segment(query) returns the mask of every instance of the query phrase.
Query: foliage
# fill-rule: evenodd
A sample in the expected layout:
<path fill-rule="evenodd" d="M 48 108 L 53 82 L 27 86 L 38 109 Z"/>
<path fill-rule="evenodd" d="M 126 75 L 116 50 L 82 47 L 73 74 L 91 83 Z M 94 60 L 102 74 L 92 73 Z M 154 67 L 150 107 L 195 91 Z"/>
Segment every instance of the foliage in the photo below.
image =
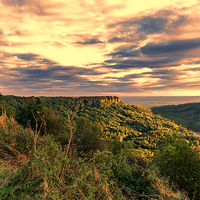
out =
<path fill-rule="evenodd" d="M 77 156 L 74 148 L 72 152 L 70 143 L 63 149 L 61 145 L 55 141 L 52 135 L 40 136 L 38 138 L 36 150 L 33 149 L 33 141 L 35 133 L 30 129 L 24 129 L 12 119 L 7 118 L 4 114 L 0 119 L 1 143 L 0 150 L 4 152 L 7 150 L 7 154 L 1 154 L 0 158 L 11 163 L 18 165 L 18 170 L 8 178 L 7 182 L 0 186 L 0 198 L 3 199 L 59 199 L 101 199 L 105 200 L 110 199 L 136 199 L 140 200 L 151 199 L 188 199 L 185 195 L 179 191 L 175 192 L 170 188 L 168 183 L 158 177 L 157 173 L 154 169 L 147 166 L 151 165 L 140 166 L 137 161 L 139 155 L 136 156 L 134 152 L 127 157 L 125 150 L 115 155 L 111 152 L 106 150 L 102 151 L 91 152 L 91 156 Z M 26 142 L 22 145 L 20 142 L 16 143 L 16 137 L 20 133 L 26 141 L 32 141 L 32 143 Z M 63 160 L 65 163 L 62 175 L 60 176 Z M 65 149 L 69 149 L 70 153 L 65 157 Z M 69 127 L 72 128 L 72 122 Z M 20 155 L 15 152 L 20 152 Z M 19 162 L 12 162 L 17 160 Z M 71 137 L 73 132 L 71 131 Z"/>
<path fill-rule="evenodd" d="M 169 176 L 170 180 L 177 184 L 181 190 L 186 190 L 189 195 L 192 199 L 200 199 L 200 153 L 199 148 L 195 146 L 190 142 L 186 142 L 186 140 L 178 138 L 170 138 L 166 141 L 165 145 L 163 142 L 158 154 L 155 158 L 155 162 L 159 169 L 162 174 L 162 175 Z"/>
<path fill-rule="evenodd" d="M 6 102 L 3 97 L 4 96 L 0 94 L 0 117 L 5 111 L 7 114 L 7 116 L 15 116 L 14 108 L 11 106 L 7 106 Z"/>
<path fill-rule="evenodd" d="M 77 145 L 77 149 L 80 151 L 89 152 L 90 150 L 94 150 L 94 151 L 98 149 L 102 149 L 103 146 L 102 145 L 103 142 L 102 137 L 102 133 L 98 126 L 94 124 L 88 119 L 84 117 L 80 117 L 76 119 L 76 125 L 75 129 L 76 129 L 73 139 L 74 143 Z"/>
<path fill-rule="evenodd" d="M 64 127 L 59 116 L 54 113 L 52 109 L 47 108 L 45 105 L 41 104 L 37 104 L 37 102 L 36 98 L 32 97 L 31 98 L 26 101 L 26 102 L 22 107 L 20 112 L 18 112 L 17 121 L 25 127 L 30 126 L 30 127 L 35 130 L 40 128 L 35 125 L 41 125 L 41 135 L 43 135 L 47 133 L 55 135 L 62 134 L 63 130 L 64 132 Z M 36 123 L 37 120 L 37 124 Z"/>
<path fill-rule="evenodd" d="M 185 127 L 194 131 L 199 132 L 200 132 L 200 103 L 185 103 L 187 104 L 172 105 L 156 107 L 155 107 L 151 109 L 155 112 L 153 113 L 158 113 L 164 117 L 165 117 L 172 120 L 177 124 L 180 124 Z"/>
<path fill-rule="evenodd" d="M 94 124 L 96 124 L 103 134 L 104 141 L 112 140 L 116 139 L 120 141 L 130 142 L 134 148 L 140 148 L 155 151 L 157 148 L 157 143 L 164 137 L 176 134 L 183 136 L 198 143 L 200 140 L 194 133 L 181 126 L 176 125 L 175 123 L 158 115 L 156 115 L 149 109 L 133 105 L 126 104 L 113 97 L 82 97 L 78 98 L 68 97 L 35 97 L 35 103 L 32 104 L 33 108 L 28 107 L 28 103 L 31 97 L 21 97 L 5 96 L 8 105 L 16 105 L 16 116 L 19 122 L 26 126 L 27 121 L 31 119 L 32 127 L 35 128 L 35 121 L 30 110 L 33 109 L 35 105 L 35 115 L 37 115 L 36 111 L 42 113 L 38 116 L 39 120 L 43 113 L 47 116 L 52 116 L 54 122 L 48 132 L 53 131 L 59 141 L 63 141 L 66 145 L 70 136 L 64 132 L 69 132 L 69 126 L 67 121 L 67 117 L 74 109 L 74 105 L 78 104 L 79 108 L 77 111 L 77 117 L 81 117 L 86 118 Z M 53 110 L 56 114 L 52 112 L 48 115 L 49 110 Z M 46 119 L 46 123 L 49 127 L 51 125 Z M 64 131 L 57 129 L 63 126 Z M 19 121 L 24 117 L 23 122 Z M 20 112 L 20 106 L 21 104 L 21 110 Z"/>
<path fill-rule="evenodd" d="M 121 142 L 116 139 L 112 142 L 112 144 L 111 149 L 113 154 L 115 155 L 120 154 L 122 149 L 122 145 Z"/>

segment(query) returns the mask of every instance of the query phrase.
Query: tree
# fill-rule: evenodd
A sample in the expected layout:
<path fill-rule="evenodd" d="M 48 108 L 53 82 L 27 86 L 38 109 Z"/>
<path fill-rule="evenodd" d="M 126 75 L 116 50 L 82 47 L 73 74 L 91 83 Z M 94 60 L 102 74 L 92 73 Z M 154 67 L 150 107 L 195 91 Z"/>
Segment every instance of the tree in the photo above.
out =
<path fill-rule="evenodd" d="M 13 116 L 15 116 L 14 108 L 12 106 L 8 106 L 7 107 L 6 102 L 3 98 L 3 96 L 0 92 L 0 112 L 1 110 L 0 114 L 1 116 L 2 112 L 6 112 L 6 114 L 8 117 Z"/>
<path fill-rule="evenodd" d="M 47 134 L 52 134 L 56 136 L 60 134 L 64 131 L 64 126 L 60 117 L 54 113 L 52 109 L 46 107 L 45 105 L 41 104 L 37 104 L 36 99 L 37 98 L 31 97 L 24 105 L 20 113 L 17 117 L 17 121 L 25 127 L 29 126 L 33 129 L 35 130 L 36 128 L 36 123 L 38 126 L 38 130 L 41 125 L 41 130 L 40 134 L 43 135 L 49 133 Z"/>
<path fill-rule="evenodd" d="M 74 139 L 73 139 L 78 148 L 78 151 L 89 152 L 90 150 L 94 150 L 101 149 L 102 145 L 101 143 L 102 139 L 102 132 L 101 132 L 99 127 L 91 122 L 88 118 L 82 117 L 80 117 L 76 119 L 76 130 L 74 135 Z"/>
<path fill-rule="evenodd" d="M 168 141 L 171 143 L 166 144 L 160 149 L 160 153 L 157 156 L 155 160 L 156 165 L 158 166 L 161 173 L 162 174 L 167 176 L 183 190 L 187 191 L 189 195 L 192 199 L 200 199 L 200 153 L 197 148 L 198 147 L 193 146 L 192 142 L 189 142 L 184 139 L 180 139 L 176 138 L 174 139 L 172 138 Z M 195 198 L 193 198 L 195 193 Z"/>

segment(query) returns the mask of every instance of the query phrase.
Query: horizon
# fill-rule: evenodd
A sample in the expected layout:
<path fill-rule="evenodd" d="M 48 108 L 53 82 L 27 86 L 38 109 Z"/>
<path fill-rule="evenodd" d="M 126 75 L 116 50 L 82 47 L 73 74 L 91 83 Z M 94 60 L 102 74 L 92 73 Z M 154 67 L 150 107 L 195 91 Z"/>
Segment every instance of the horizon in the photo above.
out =
<path fill-rule="evenodd" d="M 155 0 L 150 1 L 142 0 L 135 3 L 131 0 L 83 0 L 59 0 L 41 1 L 35 0 L 31 1 L 25 0 L 0 0 L 1 15 L 0 32 L 0 93 L 4 95 L 25 96 L 85 96 L 134 96 L 142 97 L 163 96 L 199 96 L 200 92 L 200 38 L 199 34 L 200 0 L 165 0 L 161 1 Z"/>
<path fill-rule="evenodd" d="M 31 96 L 15 95 L 9 94 L 5 95 L 1 94 L 4 96 L 8 96 L 23 97 L 107 97 L 105 96 L 113 97 L 117 97 L 121 98 L 119 97 L 136 98 L 144 98 L 153 97 L 151 98 L 159 97 L 157 98 L 162 97 L 166 97 L 170 98 L 173 97 L 171 98 L 176 97 L 174 98 L 178 97 L 183 98 L 183 97 L 188 98 L 200 98 L 200 94 L 199 96 L 163 96 L 165 95 L 161 96 L 138 96 L 140 95 L 136 96 L 121 96 L 117 95 L 119 96 L 115 95 L 83 95 L 77 96 L 79 95 L 69 96 L 39 96 L 29 95 Z"/>

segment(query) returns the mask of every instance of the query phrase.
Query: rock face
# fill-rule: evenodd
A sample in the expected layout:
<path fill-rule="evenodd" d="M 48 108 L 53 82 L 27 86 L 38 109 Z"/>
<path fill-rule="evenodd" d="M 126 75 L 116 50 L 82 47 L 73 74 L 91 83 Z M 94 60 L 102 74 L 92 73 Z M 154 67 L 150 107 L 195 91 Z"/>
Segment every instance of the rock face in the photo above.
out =
<path fill-rule="evenodd" d="M 106 101 L 113 102 L 120 102 L 120 101 L 119 97 L 115 96 L 98 96 L 96 97 L 90 97 L 88 98 L 93 98 L 102 102 Z"/>
<path fill-rule="evenodd" d="M 104 101 L 115 102 L 120 102 L 120 101 L 119 97 L 115 96 L 82 96 L 80 97 L 62 97 L 65 99 L 69 99 L 73 100 L 72 99 L 76 100 L 89 99 L 93 99 L 97 101 L 106 102 Z"/>

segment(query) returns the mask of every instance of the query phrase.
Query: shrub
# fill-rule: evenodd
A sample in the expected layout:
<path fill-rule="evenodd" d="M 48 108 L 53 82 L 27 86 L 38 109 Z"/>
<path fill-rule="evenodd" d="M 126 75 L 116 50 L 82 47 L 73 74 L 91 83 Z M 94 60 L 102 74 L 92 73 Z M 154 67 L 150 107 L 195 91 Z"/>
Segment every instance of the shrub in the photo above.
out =
<path fill-rule="evenodd" d="M 78 151 L 82 151 L 86 153 L 90 151 L 91 150 L 96 151 L 98 148 L 98 150 L 102 149 L 102 133 L 99 127 L 91 122 L 90 120 L 84 117 L 80 117 L 76 119 L 76 126 L 75 128 L 76 130 L 74 134 L 74 138 L 73 140 L 74 142 L 77 146 Z"/>
<path fill-rule="evenodd" d="M 196 199 L 200 199 L 200 154 L 196 147 L 191 144 L 193 143 L 187 141 L 183 139 L 176 139 L 178 138 L 171 140 L 171 144 L 164 146 L 160 149 L 160 153 L 156 156 L 154 161 L 158 167 L 161 173 L 162 174 L 167 176 L 171 179 L 170 180 L 177 184 L 181 190 L 185 190 L 189 195 L 189 197 Z"/>

